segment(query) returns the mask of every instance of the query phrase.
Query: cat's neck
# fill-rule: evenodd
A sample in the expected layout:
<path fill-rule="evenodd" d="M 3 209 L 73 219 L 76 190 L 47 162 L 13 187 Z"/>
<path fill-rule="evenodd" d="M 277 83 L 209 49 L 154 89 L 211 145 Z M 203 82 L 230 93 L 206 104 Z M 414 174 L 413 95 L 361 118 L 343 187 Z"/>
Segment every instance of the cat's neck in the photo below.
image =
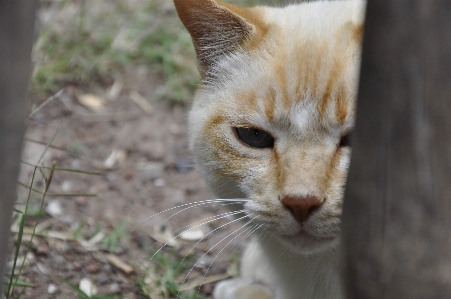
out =
<path fill-rule="evenodd" d="M 332 249 L 323 252 L 307 255 L 291 251 L 279 242 L 274 237 L 268 236 L 258 241 L 259 245 L 265 256 L 270 257 L 272 280 L 279 286 L 276 291 L 282 294 L 276 294 L 276 298 L 317 298 L 340 299 L 344 298 L 340 278 L 340 272 L 336 250 Z M 302 296 L 298 293 L 302 290 Z"/>

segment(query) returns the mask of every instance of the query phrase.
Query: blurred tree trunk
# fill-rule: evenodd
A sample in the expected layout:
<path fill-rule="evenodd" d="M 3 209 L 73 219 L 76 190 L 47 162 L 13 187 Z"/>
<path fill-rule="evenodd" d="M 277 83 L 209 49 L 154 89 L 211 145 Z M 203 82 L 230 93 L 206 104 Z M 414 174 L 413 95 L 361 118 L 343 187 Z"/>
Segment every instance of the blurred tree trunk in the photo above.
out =
<path fill-rule="evenodd" d="M 12 211 L 16 197 L 17 179 L 26 117 L 29 111 L 26 98 L 31 66 L 31 51 L 33 42 L 36 1 L 32 0 L 0 0 L 0 276 L 0 297 L 2 297 L 3 276 L 8 244 Z"/>
<path fill-rule="evenodd" d="M 379 0 L 368 2 L 356 125 L 350 171 L 345 198 L 343 221 L 345 278 L 349 298 L 361 299 L 372 298 L 405 298 L 438 299 L 451 298 L 451 1 L 442 0 L 430 1 Z"/>

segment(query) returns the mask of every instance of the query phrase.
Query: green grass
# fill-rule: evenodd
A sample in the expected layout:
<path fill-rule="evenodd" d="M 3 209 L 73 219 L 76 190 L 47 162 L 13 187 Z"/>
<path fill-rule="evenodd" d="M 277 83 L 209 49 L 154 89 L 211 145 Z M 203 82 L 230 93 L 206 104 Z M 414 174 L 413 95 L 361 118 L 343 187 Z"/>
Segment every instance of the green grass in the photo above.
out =
<path fill-rule="evenodd" d="M 79 1 L 64 0 L 60 1 L 50 1 L 41 7 L 39 15 L 39 34 L 35 44 L 33 57 L 35 62 L 32 84 L 33 93 L 45 96 L 52 95 L 68 84 L 74 84 L 89 89 L 105 87 L 115 80 L 122 80 L 126 69 L 137 77 L 140 73 L 152 73 L 164 79 L 164 84 L 159 86 L 152 96 L 153 100 L 164 99 L 175 102 L 186 102 L 190 100 L 193 92 L 200 79 L 197 71 L 195 53 L 188 33 L 181 23 L 170 0 L 137 0 L 127 1 L 121 0 L 99 1 L 77 0 Z M 248 6 L 263 2 L 255 0 L 238 0 L 229 2 Z M 265 0 L 264 3 L 281 4 L 282 0 Z"/>
<path fill-rule="evenodd" d="M 15 222 L 18 226 L 18 230 L 17 241 L 15 245 L 13 261 L 11 272 L 5 274 L 4 281 L 5 287 L 5 298 L 10 299 L 14 298 L 17 299 L 21 298 L 27 287 L 34 287 L 33 283 L 26 282 L 19 280 L 24 270 L 27 256 L 31 248 L 31 245 L 36 232 L 36 228 L 39 223 L 41 218 L 45 213 L 43 206 L 54 175 L 55 171 L 66 171 L 79 173 L 83 173 L 87 175 L 98 174 L 92 172 L 75 169 L 56 167 L 55 162 L 50 166 L 42 166 L 34 165 L 23 160 L 22 163 L 33 167 L 33 172 L 30 180 L 30 184 L 27 188 L 28 190 L 25 204 L 18 204 L 15 209 L 16 217 Z M 26 228 L 25 226 L 26 220 L 32 216 L 34 224 L 31 230 L 31 237 L 27 245 L 23 243 L 23 235 Z M 40 197 L 36 200 L 34 192 L 35 188 L 34 184 L 38 174 L 40 174 L 44 182 L 43 189 L 37 191 Z M 48 148 L 50 147 L 58 131 L 58 127 L 42 152 L 38 160 L 41 161 Z M 26 246 L 22 262 L 20 262 L 19 255 L 22 246 Z M 30 203 L 38 202 L 40 207 L 35 207 Z M 24 186 L 19 183 L 19 186 Z"/>
<path fill-rule="evenodd" d="M 186 274 L 186 270 L 190 269 L 192 265 L 195 261 L 194 257 L 189 257 L 185 259 L 181 258 L 175 250 L 155 252 L 156 250 L 149 255 L 152 257 L 151 263 L 144 270 L 144 275 L 138 276 L 137 281 L 143 294 L 144 294 L 150 298 L 159 298 L 198 299 L 205 299 L 206 297 L 199 293 L 198 294 L 198 287 L 190 291 L 180 291 L 182 281 L 184 280 Z"/>
<path fill-rule="evenodd" d="M 101 242 L 103 247 L 108 251 L 111 252 L 115 252 L 117 251 L 117 247 L 123 237 L 124 238 L 127 234 L 128 222 L 124 220 L 118 220 L 114 226 L 114 228 L 108 235 L 103 238 Z"/>
<path fill-rule="evenodd" d="M 59 3 L 53 3 L 41 8 L 39 33 L 34 52 L 35 69 L 33 75 L 33 92 L 40 94 L 50 94 L 55 93 L 70 82 L 90 89 L 123 79 L 124 69 L 129 69 L 137 75 L 139 69 L 161 76 L 164 80 L 164 85 L 158 88 L 154 95 L 155 99 L 164 98 L 172 101 L 183 102 L 190 99 L 192 92 L 199 80 L 196 67 L 194 50 L 189 36 L 178 19 L 170 1 L 164 0 L 155 0 L 145 1 L 136 0 L 132 1 L 63 1 Z"/>

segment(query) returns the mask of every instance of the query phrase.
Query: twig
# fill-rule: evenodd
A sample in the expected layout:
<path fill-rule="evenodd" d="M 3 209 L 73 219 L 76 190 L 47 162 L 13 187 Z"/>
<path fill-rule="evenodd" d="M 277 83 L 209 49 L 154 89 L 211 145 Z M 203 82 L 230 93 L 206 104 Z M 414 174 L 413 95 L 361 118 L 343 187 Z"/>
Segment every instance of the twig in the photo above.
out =
<path fill-rule="evenodd" d="M 55 167 L 55 170 L 62 171 L 70 172 L 87 174 L 92 175 L 99 175 L 103 174 L 101 172 L 93 171 L 88 171 L 80 169 L 76 169 L 59 167 Z M 21 163 L 34 167 L 45 169 L 51 169 L 51 167 L 45 166 L 38 166 L 28 162 L 21 160 Z"/>
<path fill-rule="evenodd" d="M 46 193 L 33 188 L 30 186 L 21 182 L 18 182 L 19 186 L 25 187 L 26 188 L 32 191 L 43 195 L 52 197 L 56 196 L 69 197 L 73 196 L 92 197 L 98 197 L 99 195 L 95 193 Z"/>
<path fill-rule="evenodd" d="M 63 93 L 64 92 L 64 88 L 62 89 L 54 95 L 45 100 L 42 104 L 38 106 L 35 110 L 30 113 L 29 118 L 30 118 L 36 113 L 40 110 L 46 105 L 55 99 L 60 97 Z"/>
<path fill-rule="evenodd" d="M 152 113 L 154 109 L 152 105 L 143 97 L 137 92 L 136 91 L 132 91 L 130 94 L 130 97 L 135 104 L 142 109 L 145 113 L 150 114 Z"/>
<path fill-rule="evenodd" d="M 112 264 L 113 266 L 117 268 L 123 272 L 128 275 L 134 272 L 134 270 L 132 266 L 126 263 L 121 259 L 118 256 L 110 254 L 107 258 L 108 262 Z"/>
<path fill-rule="evenodd" d="M 67 241 L 72 241 L 76 239 L 71 235 L 73 234 L 68 232 L 64 233 L 55 231 L 36 231 L 36 229 L 33 233 L 33 228 L 24 228 L 23 230 L 23 234 L 26 235 L 32 235 L 44 237 L 48 237 Z M 19 233 L 19 228 L 15 225 L 11 227 L 11 232 L 15 233 Z"/>
<path fill-rule="evenodd" d="M 72 155 L 78 157 L 83 155 L 79 153 L 77 153 L 68 149 L 52 145 L 49 145 L 49 147 L 55 149 L 67 152 Z M 35 140 L 28 138 L 24 138 L 25 141 L 34 143 L 43 145 L 47 145 L 47 143 L 45 142 Z"/>

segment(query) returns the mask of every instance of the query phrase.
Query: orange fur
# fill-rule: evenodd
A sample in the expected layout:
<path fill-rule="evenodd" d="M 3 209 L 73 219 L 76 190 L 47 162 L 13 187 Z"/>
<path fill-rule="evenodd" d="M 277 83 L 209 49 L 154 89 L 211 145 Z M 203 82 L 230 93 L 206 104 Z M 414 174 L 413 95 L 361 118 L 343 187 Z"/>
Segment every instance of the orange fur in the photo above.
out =
<path fill-rule="evenodd" d="M 238 299 L 243 290 L 255 295 L 257 283 L 268 288 L 268 298 L 281 299 L 300 299 L 300 293 L 307 299 L 337 299 L 343 297 L 338 282 L 338 270 L 333 253 L 339 239 L 339 227 L 343 193 L 351 147 L 341 144 L 341 138 L 353 130 L 355 107 L 364 3 L 358 0 L 309 2 L 278 9 L 264 7 L 246 8 L 214 0 L 174 0 L 178 14 L 191 34 L 197 54 L 203 82 L 195 97 L 189 120 L 191 146 L 204 177 L 218 196 L 222 198 L 245 197 L 249 199 L 244 207 L 253 223 L 265 225 L 270 241 L 261 240 L 254 249 L 249 249 L 256 260 L 246 262 L 242 269 L 242 279 L 220 284 L 215 292 L 215 299 Z M 236 133 L 237 128 L 251 128 L 256 136 L 270 135 L 274 142 L 262 147 L 252 146 Z M 303 209 L 303 219 L 294 217 L 293 209 Z M 282 257 L 276 262 L 272 262 L 277 255 Z M 312 269 L 319 272 L 305 274 Z M 316 277 L 325 277 L 323 282 Z"/>

